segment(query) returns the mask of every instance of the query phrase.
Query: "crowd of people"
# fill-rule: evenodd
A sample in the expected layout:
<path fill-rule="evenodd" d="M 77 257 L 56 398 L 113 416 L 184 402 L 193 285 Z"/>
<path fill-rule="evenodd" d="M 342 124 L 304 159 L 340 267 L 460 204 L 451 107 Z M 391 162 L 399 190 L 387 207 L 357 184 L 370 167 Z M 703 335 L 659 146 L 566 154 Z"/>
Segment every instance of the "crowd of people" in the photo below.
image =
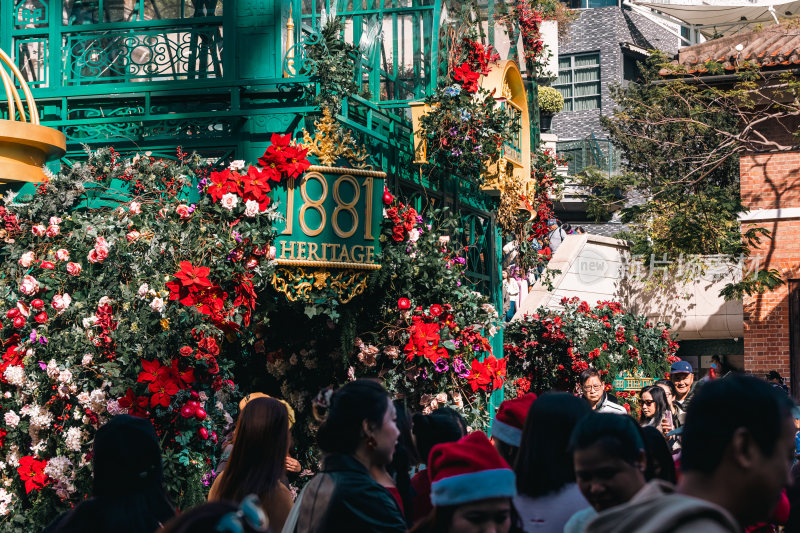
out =
<path fill-rule="evenodd" d="M 777 531 L 778 523 L 790 530 L 800 519 L 800 496 L 792 491 L 797 434 L 794 405 L 782 388 L 751 376 L 735 374 L 708 381 L 696 381 L 689 362 L 675 362 L 670 378 L 641 389 L 638 417 L 616 403 L 596 370 L 590 369 L 581 374 L 578 394 L 559 392 L 531 393 L 504 401 L 496 412 L 489 437 L 481 431 L 469 432 L 460 413 L 445 407 L 428 414 L 410 414 L 401 400 L 393 401 L 379 382 L 363 379 L 349 382 L 334 393 L 317 435 L 322 457 L 320 469 L 293 501 L 286 473 L 299 467 L 289 455 L 294 414 L 287 403 L 259 393 L 243 398 L 238 421 L 223 446 L 224 454 L 206 504 L 177 514 L 165 494 L 158 439 L 150 421 L 126 415 L 116 416 L 96 433 L 93 452 L 94 496 L 49 524 L 46 533 L 92 531 L 100 533 L 323 532 L 403 533 L 552 532 L 576 533 Z"/>

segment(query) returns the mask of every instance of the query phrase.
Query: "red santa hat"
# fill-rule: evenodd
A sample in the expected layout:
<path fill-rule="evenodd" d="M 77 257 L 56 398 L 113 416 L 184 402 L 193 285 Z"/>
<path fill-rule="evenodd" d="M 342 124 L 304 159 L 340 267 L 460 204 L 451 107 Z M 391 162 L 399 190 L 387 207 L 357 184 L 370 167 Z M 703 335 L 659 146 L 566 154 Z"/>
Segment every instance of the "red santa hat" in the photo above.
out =
<path fill-rule="evenodd" d="M 430 501 L 436 507 L 459 505 L 469 502 L 495 498 L 513 498 L 516 494 L 515 474 L 497 451 L 483 432 L 474 432 L 455 442 L 442 443 L 433 447 L 428 460 L 429 476 L 432 481 Z"/>
<path fill-rule="evenodd" d="M 503 401 L 500 406 L 497 412 L 491 428 L 492 437 L 512 446 L 519 447 L 521 442 L 522 432 L 527 415 L 533 402 L 537 399 L 537 395 L 533 393 L 529 393 L 519 397 Z"/>

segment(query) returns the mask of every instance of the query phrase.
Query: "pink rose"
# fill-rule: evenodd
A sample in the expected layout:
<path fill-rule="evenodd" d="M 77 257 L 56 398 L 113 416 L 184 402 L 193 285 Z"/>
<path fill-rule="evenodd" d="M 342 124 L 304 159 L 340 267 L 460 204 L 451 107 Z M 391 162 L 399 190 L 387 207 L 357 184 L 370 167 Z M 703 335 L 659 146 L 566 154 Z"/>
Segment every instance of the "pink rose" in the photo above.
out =
<path fill-rule="evenodd" d="M 96 238 L 95 248 L 104 248 L 107 250 L 109 246 L 107 242 L 103 237 L 100 236 Z"/>
<path fill-rule="evenodd" d="M 57 225 L 61 223 L 62 221 L 62 219 L 58 217 L 50 217 L 49 221 L 49 225 Z"/>
<path fill-rule="evenodd" d="M 90 262 L 95 263 L 100 263 L 104 261 L 107 257 L 108 253 L 107 249 L 101 248 L 95 248 L 89 252 L 87 258 Z"/>
<path fill-rule="evenodd" d="M 137 240 L 141 236 L 140 232 L 134 230 L 126 234 L 127 241 L 130 242 Z"/>
<path fill-rule="evenodd" d="M 226 209 L 231 210 L 238 205 L 239 199 L 235 194 L 229 193 L 225 193 L 221 199 L 221 203 L 222 207 Z"/>
<path fill-rule="evenodd" d="M 41 224 L 37 224 L 32 227 L 32 231 L 33 235 L 38 236 L 44 236 L 46 233 L 46 228 L 45 226 Z"/>
<path fill-rule="evenodd" d="M 25 268 L 30 267 L 32 263 L 35 259 L 35 255 L 33 251 L 30 251 L 23 253 L 19 260 L 20 264 Z"/>
<path fill-rule="evenodd" d="M 179 204 L 175 209 L 175 211 L 179 216 L 183 220 L 191 218 L 191 211 L 188 206 L 184 204 Z"/>
<path fill-rule="evenodd" d="M 66 293 L 62 295 L 54 295 L 52 302 L 52 307 L 60 313 L 67 309 L 71 303 L 71 299 L 70 295 Z"/>
<path fill-rule="evenodd" d="M 269 257 L 268 255 L 269 260 L 275 260 L 276 256 L 276 247 L 274 246 L 270 246 L 269 251 Z"/>
<path fill-rule="evenodd" d="M 246 268 L 251 269 L 255 269 L 258 265 L 258 260 L 255 258 L 250 258 L 246 263 Z"/>
<path fill-rule="evenodd" d="M 82 266 L 80 264 L 72 262 L 67 263 L 67 271 L 69 275 L 76 276 L 76 277 L 80 275 L 82 270 Z"/>
<path fill-rule="evenodd" d="M 51 225 L 47 227 L 46 231 L 46 235 L 49 237 L 54 237 L 60 234 L 60 227 L 57 225 Z"/>
<path fill-rule="evenodd" d="M 39 283 L 33 276 L 27 275 L 23 277 L 22 283 L 20 287 L 20 291 L 27 295 L 32 295 L 36 293 L 39 288 Z"/>
<path fill-rule="evenodd" d="M 69 258 L 69 251 L 65 249 L 61 248 L 63 249 L 58 249 L 55 254 L 57 259 L 61 261 L 67 261 Z"/>
<path fill-rule="evenodd" d="M 134 201 L 130 203 L 129 208 L 129 212 L 132 214 L 140 214 L 141 212 L 141 203 L 137 202 Z"/>

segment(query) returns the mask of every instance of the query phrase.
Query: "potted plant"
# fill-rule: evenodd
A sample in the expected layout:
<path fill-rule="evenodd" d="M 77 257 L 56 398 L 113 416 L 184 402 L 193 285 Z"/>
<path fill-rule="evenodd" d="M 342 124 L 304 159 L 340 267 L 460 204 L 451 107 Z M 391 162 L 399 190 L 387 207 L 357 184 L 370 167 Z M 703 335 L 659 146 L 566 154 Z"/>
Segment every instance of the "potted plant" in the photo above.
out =
<path fill-rule="evenodd" d="M 540 126 L 542 133 L 550 130 L 553 114 L 557 113 L 563 110 L 564 106 L 564 98 L 558 90 L 548 86 L 538 86 L 538 96 L 540 115 Z"/>

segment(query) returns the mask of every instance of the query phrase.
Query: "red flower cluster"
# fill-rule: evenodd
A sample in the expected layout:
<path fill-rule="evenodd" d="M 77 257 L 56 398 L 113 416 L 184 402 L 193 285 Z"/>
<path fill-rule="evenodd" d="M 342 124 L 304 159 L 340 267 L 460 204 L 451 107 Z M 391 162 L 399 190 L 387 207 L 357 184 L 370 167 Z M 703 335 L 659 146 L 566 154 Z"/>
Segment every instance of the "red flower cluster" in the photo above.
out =
<path fill-rule="evenodd" d="M 47 462 L 46 460 L 39 460 L 32 456 L 24 456 L 19 459 L 19 464 L 17 470 L 24 484 L 26 494 L 34 490 L 39 490 L 48 484 L 50 480 L 44 472 Z"/>
<path fill-rule="evenodd" d="M 232 193 L 246 201 L 253 200 L 258 202 L 260 211 L 266 210 L 271 200 L 267 194 L 271 189 L 269 185 L 269 173 L 249 165 L 247 174 L 242 174 L 235 170 L 228 169 L 221 171 L 212 172 L 209 176 L 210 184 L 206 190 L 215 202 L 219 202 L 225 194 Z"/>
<path fill-rule="evenodd" d="M 516 389 L 517 397 L 521 397 L 530 391 L 531 383 L 529 379 L 525 377 L 521 377 L 516 379 L 513 383 Z"/>
<path fill-rule="evenodd" d="M 497 359 L 493 355 L 489 355 L 482 362 L 477 359 L 473 359 L 471 365 L 471 371 L 468 380 L 474 393 L 479 389 L 486 391 L 490 385 L 493 391 L 502 388 L 506 374 L 506 359 Z"/>
<path fill-rule="evenodd" d="M 169 406 L 172 396 L 176 395 L 180 390 L 188 388 L 195 380 L 193 368 L 180 369 L 177 359 L 172 359 L 170 367 L 165 366 L 156 360 L 152 361 L 142 360 L 143 371 L 138 375 L 137 382 L 142 383 L 149 383 L 148 389 L 151 394 L 149 406 L 154 407 L 158 405 L 165 407 Z"/>
<path fill-rule="evenodd" d="M 478 88 L 478 81 L 481 73 L 473 71 L 468 62 L 465 62 L 460 66 L 453 68 L 453 79 L 461 83 L 463 90 L 472 93 L 476 92 Z"/>
<path fill-rule="evenodd" d="M 280 182 L 283 177 L 290 179 L 299 177 L 310 167 L 310 163 L 307 157 L 308 150 L 301 148 L 297 145 L 291 142 L 291 135 L 288 134 L 283 136 L 273 133 L 271 137 L 271 146 L 268 147 L 263 156 L 258 159 L 259 164 L 261 164 L 270 180 Z"/>
<path fill-rule="evenodd" d="M 440 325 L 437 323 L 423 321 L 423 317 L 415 316 L 412 319 L 413 323 L 410 329 L 411 337 L 404 349 L 408 362 L 419 356 L 426 358 L 434 363 L 441 358 L 449 358 L 447 350 L 443 347 L 439 346 L 440 338 Z"/>
<path fill-rule="evenodd" d="M 219 326 L 229 327 L 233 325 L 227 320 L 227 316 L 224 312 L 224 303 L 228 296 L 218 285 L 212 283 L 208 277 L 211 270 L 207 267 L 197 267 L 186 261 L 180 261 L 181 270 L 175 274 L 175 279 L 165 284 L 170 291 L 169 300 L 178 300 L 181 304 L 195 308 L 202 314 L 209 316 L 213 322 Z"/>
<path fill-rule="evenodd" d="M 515 6 L 519 27 L 523 42 L 523 47 L 526 60 L 530 62 L 538 60 L 543 50 L 543 44 L 540 31 L 540 25 L 542 21 L 542 17 L 540 13 L 532 9 L 526 0 L 518 0 Z"/>
<path fill-rule="evenodd" d="M 499 55 L 494 51 L 493 47 L 484 45 L 465 37 L 462 42 L 462 49 L 465 53 L 465 57 L 461 65 L 454 67 L 452 73 L 453 79 L 461 84 L 463 90 L 470 93 L 475 93 L 478 89 L 478 82 L 480 77 L 488 74 L 491 63 L 495 62 L 499 59 Z"/>
<path fill-rule="evenodd" d="M 99 331 L 93 340 L 94 344 L 101 349 L 102 353 L 111 361 L 116 357 L 115 344 L 110 334 L 117 329 L 118 323 L 113 320 L 113 311 L 110 304 L 99 305 L 95 314 L 97 318 L 95 326 Z"/>
<path fill-rule="evenodd" d="M 392 239 L 398 243 L 407 239 L 409 234 L 415 227 L 418 221 L 418 212 L 413 208 L 404 204 L 400 203 L 398 207 L 392 207 L 387 210 L 387 216 L 394 224 L 392 231 Z"/>

